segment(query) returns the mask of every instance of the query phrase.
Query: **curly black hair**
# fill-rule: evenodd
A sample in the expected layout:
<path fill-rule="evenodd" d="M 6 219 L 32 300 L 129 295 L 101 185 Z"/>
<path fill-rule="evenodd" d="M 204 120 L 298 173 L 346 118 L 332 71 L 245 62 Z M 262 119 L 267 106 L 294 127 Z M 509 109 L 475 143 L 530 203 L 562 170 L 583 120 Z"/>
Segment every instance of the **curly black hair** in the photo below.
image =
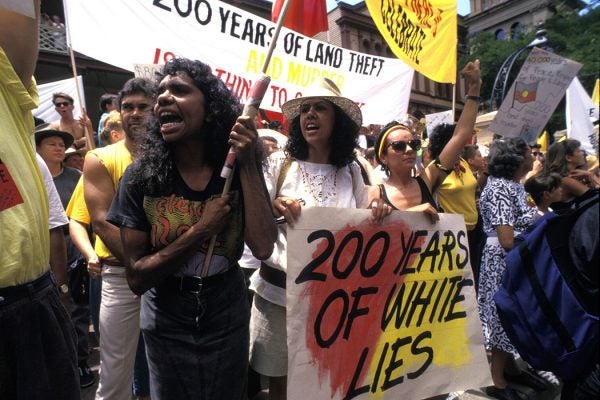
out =
<path fill-rule="evenodd" d="M 157 83 L 150 80 L 144 78 L 136 77 L 137 78 L 132 78 L 125 82 L 122 88 L 116 97 L 117 101 L 118 108 L 120 111 L 122 102 L 124 97 L 139 93 L 142 94 L 149 99 L 155 101 L 157 96 Z"/>
<path fill-rule="evenodd" d="M 241 105 L 236 97 L 226 86 L 223 81 L 213 74 L 210 67 L 200 61 L 181 58 L 174 58 L 165 64 L 161 72 L 156 74 L 156 81 L 160 82 L 167 76 L 173 76 L 179 73 L 186 73 L 203 93 L 205 101 L 205 119 L 201 134 L 208 150 L 202 155 L 207 163 L 214 168 L 219 168 L 223 166 L 228 149 L 228 137 L 232 127 L 242 111 Z M 137 152 L 138 156 L 132 171 L 132 183 L 140 184 L 149 195 L 165 195 L 171 193 L 173 188 L 175 162 L 172 148 L 174 144 L 167 144 L 163 139 L 158 121 L 155 119 L 140 144 Z"/>
<path fill-rule="evenodd" d="M 355 159 L 354 150 L 357 145 L 357 141 L 360 127 L 353 121 L 335 104 L 331 103 L 333 106 L 335 117 L 331 139 L 331 143 L 330 164 L 340 168 L 348 165 Z M 284 151 L 288 155 L 299 160 L 306 160 L 308 157 L 308 144 L 302 134 L 300 126 L 300 115 L 292 120 L 289 130 L 289 137 Z"/>
<path fill-rule="evenodd" d="M 489 152 L 489 156 L 488 173 L 492 176 L 511 180 L 515 178 L 515 174 L 524 161 L 526 152 L 530 149 L 525 140 L 519 137 L 512 138 L 505 138 L 494 140 L 491 145 Z"/>
<path fill-rule="evenodd" d="M 453 136 L 456 126 L 455 124 L 442 123 L 434 127 L 432 131 L 429 135 L 429 143 L 427 148 L 430 153 L 432 159 L 437 158 Z"/>

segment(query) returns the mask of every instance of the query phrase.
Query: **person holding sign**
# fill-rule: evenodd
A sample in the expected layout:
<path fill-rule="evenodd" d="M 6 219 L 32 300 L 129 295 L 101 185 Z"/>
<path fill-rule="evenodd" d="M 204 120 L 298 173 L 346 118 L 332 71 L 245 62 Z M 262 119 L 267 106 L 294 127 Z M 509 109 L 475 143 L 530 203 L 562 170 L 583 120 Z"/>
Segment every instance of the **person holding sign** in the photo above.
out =
<path fill-rule="evenodd" d="M 145 341 L 151 380 L 151 399 L 245 399 L 249 335 L 249 308 L 243 274 L 238 265 L 245 241 L 256 258 L 264 259 L 271 255 L 276 232 L 272 211 L 266 194 L 260 160 L 257 154 L 258 134 L 250 117 L 240 116 L 241 106 L 233 94 L 205 63 L 176 57 L 166 64 L 158 76 L 159 84 L 157 102 L 154 109 L 158 122 L 150 128 L 139 150 L 139 158 L 127 169 L 107 219 L 120 226 L 129 287 L 138 295 L 144 294 L 141 303 L 141 326 Z M 236 153 L 236 168 L 228 194 L 222 195 L 225 183 L 219 175 L 230 145 Z M 216 239 L 213 255 L 204 269 L 208 245 L 214 235 Z"/>
<path fill-rule="evenodd" d="M 293 227 L 303 207 L 324 207 L 363 208 L 367 206 L 368 195 L 359 166 L 355 160 L 354 150 L 362 120 L 361 109 L 351 100 L 341 96 L 340 90 L 330 79 L 322 78 L 303 96 L 282 104 L 282 111 L 290 123 L 289 138 L 284 152 L 277 152 L 269 157 L 265 173 L 267 185 L 276 216 L 280 218 L 278 237 L 272 256 L 263 262 L 252 278 L 251 288 L 255 290 L 251 321 L 251 349 L 250 360 L 252 368 L 261 374 L 269 377 L 269 399 L 285 399 L 287 388 L 286 297 L 287 242 L 285 229 Z M 378 220 L 391 210 L 378 203 L 373 212 L 373 220 Z"/>
<path fill-rule="evenodd" d="M 427 165 L 416 177 L 412 176 L 416 161 L 416 153 L 421 147 L 421 140 L 415 137 L 413 126 L 410 119 L 388 123 L 383 129 L 375 144 L 376 156 L 377 161 L 382 165 L 389 178 L 384 184 L 371 187 L 369 191 L 370 199 L 381 199 L 395 209 L 407 211 L 418 211 L 427 213 L 435 223 L 439 219 L 438 210 L 433 195 L 455 166 L 463 147 L 472 136 L 480 98 L 479 96 L 481 84 L 479 59 L 467 64 L 463 69 L 461 74 L 465 80 L 467 91 L 465 106 L 451 138 L 437 158 Z"/>

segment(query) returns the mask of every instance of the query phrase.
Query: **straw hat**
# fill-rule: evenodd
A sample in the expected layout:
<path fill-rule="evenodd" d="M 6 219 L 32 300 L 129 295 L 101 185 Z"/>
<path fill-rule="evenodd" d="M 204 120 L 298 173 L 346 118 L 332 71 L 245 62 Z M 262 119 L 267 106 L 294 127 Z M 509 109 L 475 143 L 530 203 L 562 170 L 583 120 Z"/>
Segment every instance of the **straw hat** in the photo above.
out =
<path fill-rule="evenodd" d="M 333 81 L 327 78 L 322 77 L 306 91 L 302 97 L 296 98 L 288 101 L 281 106 L 282 112 L 291 123 L 300 113 L 300 109 L 301 105 L 305 100 L 318 98 L 327 100 L 337 106 L 359 127 L 362 125 L 362 114 L 357 104 L 351 100 L 342 96 L 340 91 Z"/>
<path fill-rule="evenodd" d="M 65 160 L 70 156 L 76 154 L 83 156 L 87 153 L 87 148 L 74 149 L 73 147 L 70 147 L 66 149 L 65 154 Z"/>
<path fill-rule="evenodd" d="M 39 146 L 44 139 L 55 136 L 60 137 L 63 139 L 66 148 L 71 147 L 74 141 L 74 137 L 70 133 L 53 129 L 49 129 L 50 123 L 46 123 L 40 125 L 35 128 L 35 140 L 36 146 Z"/>

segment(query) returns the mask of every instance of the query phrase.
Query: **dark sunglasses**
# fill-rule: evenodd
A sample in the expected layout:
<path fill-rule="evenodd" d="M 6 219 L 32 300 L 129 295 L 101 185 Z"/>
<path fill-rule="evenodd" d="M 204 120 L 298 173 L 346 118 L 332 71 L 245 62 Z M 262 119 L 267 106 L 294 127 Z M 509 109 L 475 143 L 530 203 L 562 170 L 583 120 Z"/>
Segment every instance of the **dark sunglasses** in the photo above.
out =
<path fill-rule="evenodd" d="M 66 107 L 70 105 L 70 103 L 68 102 L 56 102 L 58 103 L 54 103 L 55 107 L 64 107 L 62 106 Z"/>
<path fill-rule="evenodd" d="M 393 150 L 398 152 L 402 152 L 406 150 L 408 144 L 415 152 L 421 149 L 421 140 L 419 139 L 412 139 L 414 140 L 406 141 L 400 141 L 402 140 L 391 142 L 393 143 L 388 144 L 388 147 L 392 147 Z"/>
<path fill-rule="evenodd" d="M 545 155 L 541 152 L 534 151 L 533 153 L 532 151 L 532 155 L 535 157 L 539 157 L 538 156 L 542 157 Z"/>

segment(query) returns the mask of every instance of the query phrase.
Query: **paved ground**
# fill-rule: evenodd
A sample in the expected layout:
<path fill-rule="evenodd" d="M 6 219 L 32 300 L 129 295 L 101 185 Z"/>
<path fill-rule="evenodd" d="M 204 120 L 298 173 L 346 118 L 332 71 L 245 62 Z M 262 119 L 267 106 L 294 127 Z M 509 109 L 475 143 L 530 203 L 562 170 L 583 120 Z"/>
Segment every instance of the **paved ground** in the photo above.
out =
<path fill-rule="evenodd" d="M 97 386 L 98 380 L 99 358 L 99 352 L 98 345 L 93 335 L 90 335 L 90 344 L 93 348 L 90 353 L 90 357 L 88 362 L 90 367 L 96 376 L 96 383 L 92 386 L 81 391 L 81 400 L 93 400 Z M 531 389 L 521 386 L 516 385 L 512 386 L 527 395 L 529 400 L 560 400 L 560 391 L 558 387 L 546 391 L 541 393 L 537 393 Z M 472 400 L 493 399 L 484 393 L 482 389 L 470 389 L 447 398 L 454 400 Z M 252 400 L 267 400 L 268 396 L 266 389 Z M 319 400 L 317 399 L 289 399 L 292 400 Z M 436 398 L 436 400 L 443 400 L 443 398 Z M 398 399 L 401 400 L 414 400 L 412 399 Z"/>

